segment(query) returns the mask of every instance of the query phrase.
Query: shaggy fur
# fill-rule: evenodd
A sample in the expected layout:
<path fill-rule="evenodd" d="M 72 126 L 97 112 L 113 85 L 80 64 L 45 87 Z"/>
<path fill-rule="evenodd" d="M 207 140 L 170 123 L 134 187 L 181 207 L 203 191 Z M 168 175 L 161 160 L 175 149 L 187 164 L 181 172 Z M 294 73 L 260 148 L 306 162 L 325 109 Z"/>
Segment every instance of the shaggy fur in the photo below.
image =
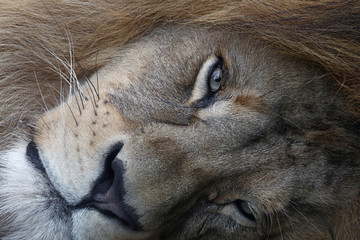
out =
<path fill-rule="evenodd" d="M 42 0 L 16 1 L 0 0 L 0 238 L 5 240 L 32 239 L 178 239 L 357 239 L 359 234 L 360 150 L 359 118 L 360 114 L 360 5 L 358 1 L 302 0 L 185 1 L 139 0 L 74 0 Z M 210 91 L 213 74 L 221 71 L 220 89 Z"/>
<path fill-rule="evenodd" d="M 64 93 L 68 86 L 61 79 L 75 84 L 74 77 L 92 73 L 115 56 L 114 49 L 150 31 L 156 26 L 169 22 L 179 22 L 185 24 L 201 24 L 207 27 L 227 28 L 232 31 L 243 32 L 255 38 L 262 38 L 291 54 L 323 67 L 332 78 L 348 95 L 349 103 L 354 110 L 359 112 L 360 88 L 359 80 L 360 64 L 360 6 L 358 0 L 336 1 L 325 0 L 317 1 L 289 0 L 271 1 L 252 0 L 234 1 L 230 0 L 210 1 L 162 1 L 158 0 L 144 1 L 139 0 L 107 1 L 11 1 L 1 0 L 0 5 L 0 97 L 0 149 L 5 148 L 12 139 L 35 117 L 33 113 L 56 105 L 61 99 L 54 97 Z M 38 86 L 46 86 L 46 81 L 52 88 L 42 89 L 34 89 L 35 81 L 41 81 Z M 44 99 L 35 106 L 32 99 Z"/>

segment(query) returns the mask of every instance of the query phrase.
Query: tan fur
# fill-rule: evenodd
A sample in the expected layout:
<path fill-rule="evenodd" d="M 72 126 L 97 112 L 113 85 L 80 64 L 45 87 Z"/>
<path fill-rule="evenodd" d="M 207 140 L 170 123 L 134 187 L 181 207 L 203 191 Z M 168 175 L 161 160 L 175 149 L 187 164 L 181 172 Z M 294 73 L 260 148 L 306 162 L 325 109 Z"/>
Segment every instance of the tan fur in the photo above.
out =
<path fill-rule="evenodd" d="M 183 1 L 140 0 L 102 1 L 61 1 L 47 0 L 15 1 L 0 0 L 0 186 L 0 238 L 5 240 L 24 239 L 51 239 L 56 232 L 55 239 L 208 239 L 355 239 L 359 238 L 360 146 L 359 118 L 360 114 L 360 9 L 358 1 L 303 0 Z M 121 164 L 121 189 L 121 201 L 141 228 L 131 232 L 124 224 L 81 202 L 91 195 L 106 168 L 105 159 L 113 145 L 123 144 L 113 162 Z M 223 77 L 227 79 L 213 102 L 208 103 L 201 98 L 208 79 L 195 77 L 209 56 L 224 59 Z M 29 141 L 35 141 L 46 175 L 40 172 L 30 164 L 25 152 Z M 244 220 L 244 213 L 239 208 L 239 201 L 249 202 L 257 221 Z"/>
<path fill-rule="evenodd" d="M 0 119 L 1 139 L 5 139 L 1 144 L 3 149 L 10 140 L 14 129 L 20 129 L 33 118 L 33 112 L 42 111 L 42 101 L 36 106 L 32 103 L 31 98 L 39 99 L 40 91 L 32 91 L 35 80 L 50 82 L 53 89 L 42 89 L 42 94 L 50 108 L 60 100 L 53 98 L 54 92 L 59 91 L 59 79 L 58 72 L 64 72 L 69 77 L 61 61 L 70 62 L 69 47 L 72 47 L 75 69 L 79 77 L 85 73 L 76 65 L 80 64 L 86 73 L 90 74 L 111 59 L 115 49 L 127 42 L 149 31 L 156 26 L 169 22 L 181 22 L 185 24 L 202 24 L 206 27 L 216 27 L 229 29 L 229 31 L 245 32 L 256 38 L 262 38 L 292 54 L 320 65 L 328 72 L 339 85 L 341 89 L 346 91 L 358 112 L 360 54 L 358 17 L 360 12 L 357 1 L 318 1 L 286 0 L 273 2 L 249 0 L 241 1 L 160 1 L 92 1 L 88 2 L 76 1 L 35 1 L 15 2 L 2 0 L 0 17 L 1 25 L 0 94 L 7 97 L 1 99 Z M 60 59 L 53 59 L 55 53 Z"/>

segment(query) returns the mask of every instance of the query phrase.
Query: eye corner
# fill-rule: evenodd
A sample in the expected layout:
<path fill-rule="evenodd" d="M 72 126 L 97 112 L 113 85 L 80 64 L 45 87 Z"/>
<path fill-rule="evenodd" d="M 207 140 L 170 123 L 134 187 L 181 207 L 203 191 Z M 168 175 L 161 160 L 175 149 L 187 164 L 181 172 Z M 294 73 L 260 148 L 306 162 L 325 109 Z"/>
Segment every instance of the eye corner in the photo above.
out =
<path fill-rule="evenodd" d="M 222 55 L 216 55 L 217 60 L 218 58 L 218 63 L 222 65 L 223 67 L 224 63 L 224 57 L 223 59 Z"/>

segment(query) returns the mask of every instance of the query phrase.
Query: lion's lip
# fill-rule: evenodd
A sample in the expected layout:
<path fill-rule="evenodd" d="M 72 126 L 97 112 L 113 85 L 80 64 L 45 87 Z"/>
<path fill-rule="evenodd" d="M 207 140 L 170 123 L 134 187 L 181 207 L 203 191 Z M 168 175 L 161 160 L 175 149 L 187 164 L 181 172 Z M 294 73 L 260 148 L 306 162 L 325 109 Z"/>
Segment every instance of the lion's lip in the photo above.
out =
<path fill-rule="evenodd" d="M 32 141 L 31 140 L 27 146 L 26 153 L 27 159 L 33 166 L 33 167 L 37 169 L 42 173 L 47 176 L 45 168 L 40 158 L 37 146 L 36 146 L 35 142 Z"/>
<path fill-rule="evenodd" d="M 129 231 L 133 232 L 137 232 L 141 231 L 141 229 L 138 223 L 130 218 L 125 208 L 121 208 L 120 206 L 113 206 L 108 204 L 110 203 L 98 201 L 86 199 L 85 201 L 81 202 L 81 203 L 71 207 L 72 210 L 87 209 L 85 208 L 95 209 L 101 213 L 109 218 L 115 219 L 124 227 Z"/>

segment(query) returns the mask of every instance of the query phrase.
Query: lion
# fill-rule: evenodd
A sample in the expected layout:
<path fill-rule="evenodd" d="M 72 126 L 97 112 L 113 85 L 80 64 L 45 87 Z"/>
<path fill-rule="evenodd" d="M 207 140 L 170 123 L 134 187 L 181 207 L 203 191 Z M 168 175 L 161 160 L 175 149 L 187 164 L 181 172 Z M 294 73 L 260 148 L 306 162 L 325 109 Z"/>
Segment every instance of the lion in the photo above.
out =
<path fill-rule="evenodd" d="M 0 0 L 0 239 L 5 240 L 33 239 L 170 240 L 205 239 L 257 240 L 264 239 L 359 239 L 360 233 L 360 83 L 360 9 L 357 1 L 303 0 L 278 0 L 160 1 L 40 0 L 18 1 Z"/>

